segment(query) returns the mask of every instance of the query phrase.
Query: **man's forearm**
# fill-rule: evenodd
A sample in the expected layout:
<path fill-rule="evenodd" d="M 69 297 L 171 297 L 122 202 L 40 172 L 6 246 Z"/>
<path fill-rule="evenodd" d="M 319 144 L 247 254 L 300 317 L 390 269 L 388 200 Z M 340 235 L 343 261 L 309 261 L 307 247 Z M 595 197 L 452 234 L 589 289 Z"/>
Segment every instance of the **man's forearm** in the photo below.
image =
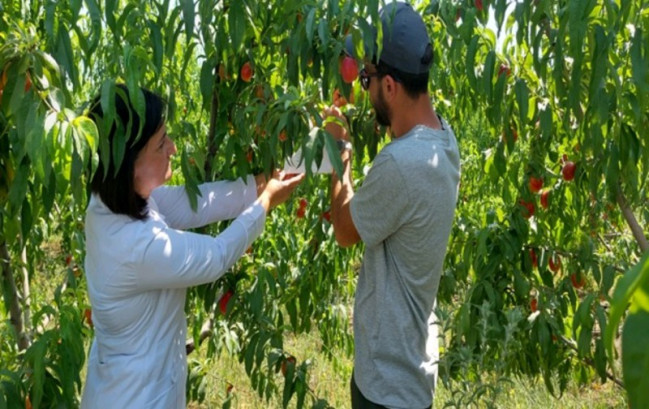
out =
<path fill-rule="evenodd" d="M 339 177 L 334 170 L 332 174 L 332 199 L 331 206 L 332 220 L 336 221 L 336 216 L 340 214 L 340 210 L 345 203 L 349 203 L 354 194 L 351 176 L 351 152 L 347 151 L 343 151 L 341 159 L 343 164 L 343 176 Z"/>
<path fill-rule="evenodd" d="M 332 194 L 331 205 L 331 218 L 337 242 L 344 247 L 352 245 L 358 242 L 360 238 L 351 217 L 350 204 L 352 198 L 354 194 L 351 173 L 351 152 L 347 150 L 342 152 L 343 174 L 340 178 L 334 171 L 332 174 L 332 183 L 331 190 Z"/>

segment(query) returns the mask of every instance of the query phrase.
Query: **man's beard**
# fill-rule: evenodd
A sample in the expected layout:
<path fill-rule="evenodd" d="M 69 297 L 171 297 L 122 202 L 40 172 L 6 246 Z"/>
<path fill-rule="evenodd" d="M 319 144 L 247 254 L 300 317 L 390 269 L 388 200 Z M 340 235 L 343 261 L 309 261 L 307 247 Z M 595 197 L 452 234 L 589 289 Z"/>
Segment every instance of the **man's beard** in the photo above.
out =
<path fill-rule="evenodd" d="M 386 102 L 381 88 L 379 88 L 378 98 L 376 102 L 372 104 L 374 108 L 377 122 L 382 126 L 390 127 L 391 123 L 390 119 L 391 113 L 390 108 L 388 107 Z"/>

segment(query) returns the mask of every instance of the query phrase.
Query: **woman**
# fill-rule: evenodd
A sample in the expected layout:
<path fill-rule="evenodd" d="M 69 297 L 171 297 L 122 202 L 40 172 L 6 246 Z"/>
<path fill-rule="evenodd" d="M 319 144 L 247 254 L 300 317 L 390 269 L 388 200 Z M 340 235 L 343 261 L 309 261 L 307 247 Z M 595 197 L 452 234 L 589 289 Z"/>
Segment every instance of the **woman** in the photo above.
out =
<path fill-rule="evenodd" d="M 87 210 L 85 230 L 87 251 L 85 265 L 89 297 L 92 306 L 95 335 L 90 352 L 82 408 L 185 408 L 186 356 L 185 348 L 186 322 L 184 311 L 186 288 L 216 280 L 226 272 L 262 232 L 266 213 L 273 207 L 285 201 L 304 176 L 280 180 L 275 176 L 267 180 L 262 176 L 250 176 L 245 180 L 201 184 L 197 210 L 192 212 L 184 187 L 161 186 L 171 177 L 170 159 L 177 149 L 167 134 L 164 122 L 164 104 L 159 96 L 142 89 L 145 103 L 144 119 L 136 114 L 125 86 L 119 85 L 115 94 L 115 115 L 105 114 L 97 98 L 89 113 L 100 129 L 109 130 L 107 146 L 113 147 L 117 138 L 127 139 L 123 159 L 116 170 L 113 151 L 103 155 L 99 152 L 99 166 L 91 182 L 91 196 Z M 214 222 L 235 218 L 228 228 L 215 237 L 182 231 Z"/>

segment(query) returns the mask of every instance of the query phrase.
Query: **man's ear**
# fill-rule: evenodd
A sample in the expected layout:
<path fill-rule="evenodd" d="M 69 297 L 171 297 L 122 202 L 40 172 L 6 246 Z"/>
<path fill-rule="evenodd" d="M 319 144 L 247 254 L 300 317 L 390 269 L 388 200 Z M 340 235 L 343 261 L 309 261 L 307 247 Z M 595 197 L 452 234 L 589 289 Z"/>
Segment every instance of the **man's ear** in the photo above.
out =
<path fill-rule="evenodd" d="M 384 96 L 387 100 L 391 100 L 395 97 L 397 89 L 397 83 L 392 76 L 388 75 L 383 77 L 383 81 L 380 83 L 383 88 L 383 92 Z"/>

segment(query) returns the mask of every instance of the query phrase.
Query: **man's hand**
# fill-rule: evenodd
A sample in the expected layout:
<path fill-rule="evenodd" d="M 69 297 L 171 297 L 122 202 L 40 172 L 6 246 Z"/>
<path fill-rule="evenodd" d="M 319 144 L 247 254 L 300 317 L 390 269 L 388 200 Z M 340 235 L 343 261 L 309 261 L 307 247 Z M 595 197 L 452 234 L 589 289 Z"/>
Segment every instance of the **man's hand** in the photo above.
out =
<path fill-rule="evenodd" d="M 331 106 L 332 107 L 325 108 L 322 115 L 326 123 L 325 127 L 324 129 L 332 135 L 335 140 L 342 140 L 349 141 L 350 137 L 348 131 L 348 125 L 347 121 L 345 117 L 337 107 Z M 335 118 L 339 121 L 333 121 L 330 119 L 331 117 Z M 339 122 L 342 122 L 342 126 Z"/>

